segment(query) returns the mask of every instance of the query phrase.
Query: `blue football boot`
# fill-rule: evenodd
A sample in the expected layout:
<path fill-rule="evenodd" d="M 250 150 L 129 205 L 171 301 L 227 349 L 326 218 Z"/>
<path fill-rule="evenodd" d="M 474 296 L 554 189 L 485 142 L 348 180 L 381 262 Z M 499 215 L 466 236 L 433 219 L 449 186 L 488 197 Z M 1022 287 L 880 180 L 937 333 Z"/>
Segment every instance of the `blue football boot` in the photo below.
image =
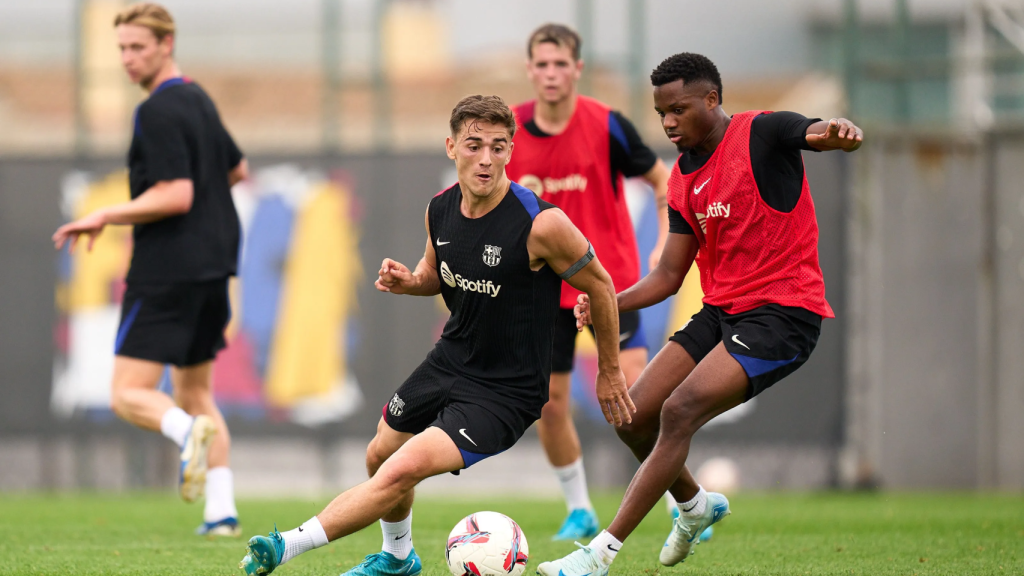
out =
<path fill-rule="evenodd" d="M 202 536 L 240 537 L 242 533 L 237 518 L 233 517 L 229 517 L 213 522 L 205 522 L 195 530 L 195 534 Z"/>
<path fill-rule="evenodd" d="M 595 536 L 599 533 L 599 522 L 595 511 L 591 509 L 578 508 L 571 511 L 566 518 L 558 532 L 551 539 L 555 541 L 568 540 L 577 540 L 591 538 Z"/>
<path fill-rule="evenodd" d="M 418 576 L 422 570 L 422 563 L 420 558 L 413 549 L 405 560 L 400 560 L 390 553 L 384 551 L 373 554 L 367 555 L 362 563 L 343 573 L 342 576 Z"/>
<path fill-rule="evenodd" d="M 276 528 L 267 536 L 254 536 L 249 540 L 246 550 L 246 555 L 238 565 L 249 576 L 263 576 L 271 573 L 281 562 L 285 548 L 283 537 Z"/>

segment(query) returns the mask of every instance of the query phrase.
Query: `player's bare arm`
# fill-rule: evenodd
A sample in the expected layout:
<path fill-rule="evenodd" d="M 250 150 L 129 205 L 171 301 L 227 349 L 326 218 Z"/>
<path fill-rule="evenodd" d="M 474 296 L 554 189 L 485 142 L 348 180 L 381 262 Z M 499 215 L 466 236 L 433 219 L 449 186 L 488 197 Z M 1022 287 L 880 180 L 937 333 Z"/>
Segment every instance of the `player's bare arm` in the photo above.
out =
<path fill-rule="evenodd" d="M 618 313 L 613 282 L 598 260 L 590 257 L 592 250 L 588 241 L 561 210 L 551 209 L 543 212 L 536 217 L 527 245 L 529 250 L 532 268 L 540 269 L 545 263 L 558 273 L 573 287 L 589 295 L 593 305 L 594 326 L 597 344 L 599 372 L 596 383 L 597 398 L 607 421 L 617 426 L 632 421 L 632 414 L 636 409 L 628 394 L 625 378 L 619 366 Z M 582 265 L 577 271 L 573 269 Z"/>
<path fill-rule="evenodd" d="M 646 173 L 642 177 L 653 189 L 657 211 L 659 232 L 657 242 L 649 257 L 649 270 L 655 270 L 666 245 L 669 234 L 668 203 L 667 197 L 668 193 L 668 182 L 670 175 L 669 169 L 662 160 L 658 159 L 653 167 Z"/>
<path fill-rule="evenodd" d="M 176 179 L 167 181 L 160 181 L 133 200 L 120 204 L 98 210 L 80 219 L 61 226 L 52 236 L 55 248 L 59 250 L 70 240 L 69 249 L 73 251 L 79 236 L 84 234 L 89 238 L 87 248 L 90 252 L 96 239 L 108 224 L 144 224 L 187 213 L 191 209 L 194 193 L 192 179 Z"/>
<path fill-rule="evenodd" d="M 842 150 L 846 152 L 851 152 L 859 149 L 863 142 L 863 131 L 850 120 L 843 118 L 833 118 L 828 121 L 820 121 L 808 126 L 806 133 L 807 144 L 820 151 Z"/>
<path fill-rule="evenodd" d="M 677 293 L 692 265 L 698 249 L 698 243 L 694 234 L 670 234 L 658 266 L 636 284 L 617 295 L 618 310 L 623 311 L 639 310 L 656 304 Z M 591 323 L 591 301 L 587 294 L 579 295 L 575 313 L 579 330 Z"/>
<path fill-rule="evenodd" d="M 229 173 L 229 183 L 233 188 L 233 186 L 249 177 L 249 167 L 247 159 L 243 158 Z"/>
<path fill-rule="evenodd" d="M 424 255 L 418 263 L 415 270 L 411 271 L 404 265 L 394 260 L 387 258 L 383 260 L 375 286 L 380 291 L 401 294 L 424 296 L 436 295 L 440 293 L 440 284 L 436 269 L 436 257 L 434 248 L 430 240 L 429 221 L 425 212 L 425 227 L 427 231 L 427 241 Z"/>

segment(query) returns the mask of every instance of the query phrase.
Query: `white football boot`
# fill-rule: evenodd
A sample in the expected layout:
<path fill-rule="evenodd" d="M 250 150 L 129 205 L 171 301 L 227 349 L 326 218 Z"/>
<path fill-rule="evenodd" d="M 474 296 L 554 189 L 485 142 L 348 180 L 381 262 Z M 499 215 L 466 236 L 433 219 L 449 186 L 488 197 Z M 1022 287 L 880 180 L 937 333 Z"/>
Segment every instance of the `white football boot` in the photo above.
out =
<path fill-rule="evenodd" d="M 684 560 L 690 555 L 694 553 L 693 547 L 700 542 L 700 536 L 709 527 L 731 513 L 728 500 L 723 494 L 709 492 L 704 513 L 697 517 L 688 518 L 681 514 L 674 522 L 672 530 L 665 542 L 659 557 L 660 562 L 666 566 L 673 566 Z"/>

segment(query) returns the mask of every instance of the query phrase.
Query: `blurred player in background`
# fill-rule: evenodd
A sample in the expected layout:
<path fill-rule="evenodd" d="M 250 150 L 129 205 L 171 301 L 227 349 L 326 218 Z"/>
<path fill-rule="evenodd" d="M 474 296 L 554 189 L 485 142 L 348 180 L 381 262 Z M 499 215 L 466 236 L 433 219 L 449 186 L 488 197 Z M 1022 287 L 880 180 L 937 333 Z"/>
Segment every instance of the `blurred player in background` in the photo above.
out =
<path fill-rule="evenodd" d="M 166 8 L 145 2 L 125 8 L 114 20 L 123 64 L 131 80 L 150 94 L 135 112 L 133 137 L 128 156 L 131 201 L 100 210 L 59 228 L 52 237 L 58 250 L 68 241 L 72 250 L 82 234 L 88 237 L 88 249 L 107 224 L 134 225 L 134 246 L 116 341 L 111 404 L 116 415 L 142 428 L 161 432 L 181 448 L 180 494 L 189 503 L 206 494 L 204 521 L 197 534 L 236 536 L 240 534 L 229 465 L 230 434 L 212 396 L 212 364 L 217 352 L 225 346 L 223 332 L 229 319 L 228 280 L 236 271 L 241 229 L 229 188 L 247 176 L 247 163 L 220 120 L 216 107 L 205 91 L 182 75 L 174 59 L 175 23 Z M 166 364 L 174 365 L 170 371 L 174 398 L 158 390 Z"/>
<path fill-rule="evenodd" d="M 686 559 L 703 530 L 730 513 L 728 501 L 723 495 L 704 491 L 685 466 L 692 436 L 712 418 L 754 397 L 800 367 L 808 359 L 818 340 L 822 318 L 835 317 L 827 301 L 818 256 L 818 225 L 800 151 L 858 150 L 863 132 L 847 119 L 813 120 L 791 112 L 746 111 L 730 117 L 722 108 L 722 82 L 716 66 L 704 56 L 685 52 L 666 59 L 653 71 L 654 101 L 666 134 L 681 153 L 669 181 L 670 237 L 657 267 L 636 285 L 617 295 L 621 310 L 636 310 L 655 304 L 677 292 L 696 257 L 705 296 L 703 309 L 670 338 L 631 390 L 639 412 L 633 422 L 616 430 L 642 463 L 611 525 L 586 546 L 557 561 L 540 564 L 537 572 L 546 576 L 605 575 L 624 541 L 668 488 L 679 502 L 680 513 L 660 554 L 661 563 L 670 567 Z M 584 295 L 577 310 L 581 326 L 588 321 L 588 304 Z"/>
<path fill-rule="evenodd" d="M 380 519 L 383 535 L 383 549 L 344 574 L 352 576 L 418 575 L 423 566 L 413 548 L 411 530 L 414 489 L 419 482 L 434 475 L 458 471 L 510 448 L 539 416 L 547 398 L 547 382 L 551 367 L 551 342 L 562 279 L 589 295 L 593 305 L 600 369 L 596 390 L 609 423 L 629 422 L 633 409 L 618 361 L 618 323 L 613 284 L 585 238 L 563 213 L 506 177 L 505 166 L 513 150 L 516 121 L 509 107 L 497 96 L 469 96 L 453 108 L 446 154 L 456 163 L 458 183 L 432 198 L 425 213 L 426 248 L 414 271 L 391 259 L 384 259 L 375 287 L 382 292 L 428 296 L 441 294 L 451 314 L 435 347 L 383 408 L 376 435 L 366 451 L 369 480 L 341 494 L 318 515 L 292 531 L 253 537 L 240 566 L 250 575 L 265 575 L 299 554 L 351 534 Z"/>
<path fill-rule="evenodd" d="M 548 24 L 537 29 L 528 40 L 527 75 L 535 87 L 536 99 L 514 107 L 521 130 L 515 136 L 516 155 L 508 167 L 509 177 L 534 191 L 540 198 L 559 207 L 588 238 L 620 292 L 638 282 L 640 270 L 638 248 L 623 186 L 624 177 L 641 177 L 653 187 L 658 209 L 659 239 L 650 257 L 651 267 L 657 262 L 668 234 L 667 196 L 668 168 L 644 143 L 635 128 L 623 115 L 600 102 L 577 93 L 577 84 L 585 64 L 580 58 L 581 40 L 577 33 L 564 25 Z M 549 400 L 537 425 L 540 440 L 560 482 L 569 513 L 554 539 L 572 540 L 596 535 L 600 527 L 588 494 L 579 438 L 570 412 L 571 380 L 577 331 L 573 310 L 579 291 L 563 283 L 554 342 Z M 620 314 L 620 360 L 628 385 L 632 386 L 647 363 L 647 346 L 637 310 Z"/>

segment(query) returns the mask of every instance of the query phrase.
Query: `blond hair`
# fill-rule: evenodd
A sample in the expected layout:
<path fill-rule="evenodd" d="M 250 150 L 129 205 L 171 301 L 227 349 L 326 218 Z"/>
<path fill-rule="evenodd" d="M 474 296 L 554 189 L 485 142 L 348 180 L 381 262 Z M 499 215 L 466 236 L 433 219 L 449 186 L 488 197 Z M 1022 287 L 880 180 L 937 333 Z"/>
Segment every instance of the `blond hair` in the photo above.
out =
<path fill-rule="evenodd" d="M 542 43 L 551 43 L 561 48 L 569 48 L 574 61 L 579 61 L 582 41 L 577 32 L 571 28 L 567 26 L 559 24 L 550 23 L 542 26 L 535 30 L 531 35 L 528 42 L 528 57 L 532 59 L 532 53 L 535 46 Z"/>
<path fill-rule="evenodd" d="M 154 34 L 158 41 L 162 41 L 166 36 L 175 34 L 175 23 L 168 10 L 159 4 L 145 2 L 128 6 L 117 15 L 114 22 L 115 27 L 124 24 L 128 24 L 140 26 L 147 28 Z"/>

